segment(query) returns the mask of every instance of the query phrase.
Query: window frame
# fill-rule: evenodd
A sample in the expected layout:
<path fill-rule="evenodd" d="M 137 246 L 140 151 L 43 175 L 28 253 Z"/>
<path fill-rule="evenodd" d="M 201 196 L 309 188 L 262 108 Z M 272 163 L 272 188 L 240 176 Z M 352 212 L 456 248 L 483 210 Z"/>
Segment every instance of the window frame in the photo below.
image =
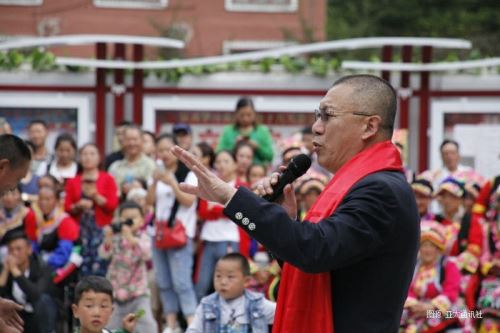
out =
<path fill-rule="evenodd" d="M 282 47 L 297 45 L 297 43 L 295 42 L 279 40 L 223 40 L 222 53 L 225 55 L 240 53 L 242 52 L 257 51 Z"/>
<path fill-rule="evenodd" d="M 234 3 L 234 0 L 225 0 L 225 10 L 233 12 L 252 12 L 275 13 L 287 13 L 294 12 L 298 11 L 299 4 L 299 0 L 290 0 L 290 4 L 286 5 L 272 4 L 240 4 Z"/>
<path fill-rule="evenodd" d="M 43 4 L 43 0 L 0 0 L 0 6 L 40 6 Z"/>
<path fill-rule="evenodd" d="M 148 3 L 140 1 L 128 0 L 93 0 L 94 6 L 100 8 L 105 8 L 128 9 L 165 9 L 168 5 L 168 0 L 157 0 L 159 4 Z"/>

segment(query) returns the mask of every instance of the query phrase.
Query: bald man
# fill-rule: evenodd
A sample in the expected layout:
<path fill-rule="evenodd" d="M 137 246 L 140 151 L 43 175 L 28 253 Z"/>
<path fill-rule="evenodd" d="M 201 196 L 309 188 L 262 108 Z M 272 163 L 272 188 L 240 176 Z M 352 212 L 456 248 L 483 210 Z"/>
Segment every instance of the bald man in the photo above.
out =
<path fill-rule="evenodd" d="M 6 192 L 16 187 L 18 183 L 26 174 L 30 165 L 31 153 L 28 147 L 22 139 L 14 135 L 8 134 L 0 135 L 0 197 Z M 22 332 L 22 320 L 17 312 L 23 309 L 23 307 L 9 300 L 0 298 L 0 332 L 13 333 Z"/>
<path fill-rule="evenodd" d="M 30 165 L 31 155 L 30 150 L 23 140 L 14 135 L 8 134 L 0 135 L 0 197 L 7 191 L 15 188 L 19 182 L 26 174 Z"/>
<path fill-rule="evenodd" d="M 320 102 L 312 128 L 314 150 L 317 154 L 319 164 L 335 175 L 301 222 L 296 219 L 296 202 L 292 185 L 286 185 L 282 205 L 268 202 L 244 188 L 235 189 L 217 178 L 190 154 L 177 146 L 173 151 L 198 177 L 198 186 L 180 185 L 184 191 L 197 195 L 204 199 L 225 205 L 224 213 L 251 236 L 285 262 L 279 292 L 273 332 L 316 333 L 333 332 L 337 333 L 368 332 L 394 333 L 398 331 L 402 311 L 415 266 L 419 240 L 419 217 L 414 195 L 405 178 L 399 153 L 391 141 L 396 110 L 396 94 L 390 84 L 380 78 L 369 75 L 352 75 L 337 80 Z M 271 178 L 265 179 L 256 187 L 260 195 L 273 193 L 271 185 L 278 180 L 275 173 Z"/>

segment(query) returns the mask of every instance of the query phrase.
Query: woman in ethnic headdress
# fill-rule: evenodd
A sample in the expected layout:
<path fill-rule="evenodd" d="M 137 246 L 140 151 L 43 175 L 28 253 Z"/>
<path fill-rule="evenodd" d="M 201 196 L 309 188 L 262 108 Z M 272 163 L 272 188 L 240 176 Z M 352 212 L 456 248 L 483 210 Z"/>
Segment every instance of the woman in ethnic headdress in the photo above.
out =
<path fill-rule="evenodd" d="M 477 305 L 481 312 L 483 317 L 480 328 L 480 333 L 491 333 L 500 331 L 500 185 L 497 183 L 496 188 L 492 188 L 490 198 L 484 220 L 485 234 L 483 247 L 484 249 L 481 259 L 480 269 L 483 277 Z"/>
<path fill-rule="evenodd" d="M 404 308 L 401 324 L 402 332 L 408 333 L 419 332 L 441 332 L 447 327 L 457 325 L 462 327 L 462 332 L 471 332 L 472 322 L 465 317 L 463 321 L 458 314 L 466 309 L 459 306 L 457 302 L 459 296 L 461 275 L 455 260 L 445 255 L 446 240 L 444 227 L 435 221 L 424 221 L 421 226 L 421 236 L 419 256 Z"/>

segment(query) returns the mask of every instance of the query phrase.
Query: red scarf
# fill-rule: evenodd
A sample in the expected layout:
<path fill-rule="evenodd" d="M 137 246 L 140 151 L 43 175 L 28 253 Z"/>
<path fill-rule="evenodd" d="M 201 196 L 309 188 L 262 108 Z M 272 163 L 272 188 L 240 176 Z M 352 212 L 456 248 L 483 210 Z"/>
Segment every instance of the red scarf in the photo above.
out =
<path fill-rule="evenodd" d="M 279 333 L 319 333 L 334 332 L 333 311 L 331 285 L 331 276 L 330 272 L 314 274 L 308 274 L 289 264 L 285 263 L 280 286 L 277 309 L 272 332 Z M 304 219 L 312 223 L 316 223 L 325 218 L 331 216 L 353 185 L 366 176 L 373 173 L 384 170 L 403 171 L 400 155 L 398 151 L 390 141 L 383 141 L 357 154 L 338 171 L 318 198 Z"/>

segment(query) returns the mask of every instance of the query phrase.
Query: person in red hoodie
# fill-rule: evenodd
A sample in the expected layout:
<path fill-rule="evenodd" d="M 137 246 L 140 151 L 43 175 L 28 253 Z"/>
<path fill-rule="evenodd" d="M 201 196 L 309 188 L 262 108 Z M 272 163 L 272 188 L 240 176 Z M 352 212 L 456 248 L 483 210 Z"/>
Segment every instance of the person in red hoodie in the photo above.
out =
<path fill-rule="evenodd" d="M 93 275 L 106 276 L 108 261 L 101 258 L 97 255 L 97 250 L 103 239 L 103 233 L 102 228 L 111 223 L 114 212 L 118 204 L 117 186 L 113 177 L 109 174 L 103 171 L 99 170 L 100 161 L 100 157 L 98 149 L 96 145 L 91 143 L 87 143 L 80 150 L 80 162 L 83 170 L 74 178 L 67 181 L 65 188 L 66 195 L 65 200 L 65 211 L 78 221 L 80 225 L 81 231 L 82 252 L 81 253 L 83 261 L 80 270 L 81 276 Z"/>

